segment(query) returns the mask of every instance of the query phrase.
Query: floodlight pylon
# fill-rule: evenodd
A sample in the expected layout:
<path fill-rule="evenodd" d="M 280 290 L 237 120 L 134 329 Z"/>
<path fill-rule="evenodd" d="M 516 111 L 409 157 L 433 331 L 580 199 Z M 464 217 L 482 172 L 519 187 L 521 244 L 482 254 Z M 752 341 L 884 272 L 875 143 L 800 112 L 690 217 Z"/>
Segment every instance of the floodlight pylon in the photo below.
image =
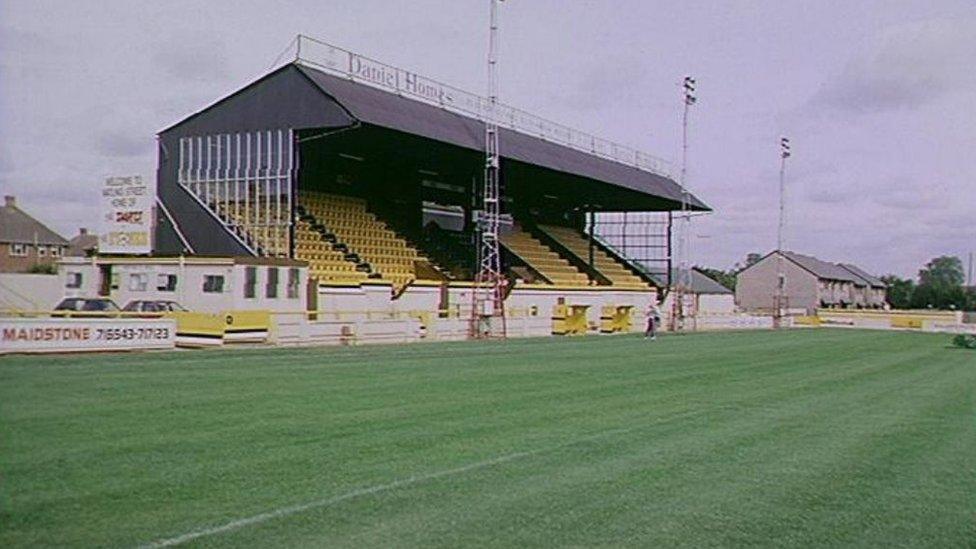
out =
<path fill-rule="evenodd" d="M 498 0 L 490 0 L 490 23 L 488 61 L 488 97 L 485 127 L 485 155 L 484 178 L 482 193 L 482 215 L 478 222 L 478 266 L 472 289 L 472 310 L 470 335 L 475 338 L 498 337 L 503 338 L 507 335 L 504 304 L 506 280 L 502 271 L 499 239 L 500 235 L 501 200 L 500 181 L 500 158 L 496 111 L 498 96 L 497 61 L 498 53 Z"/>
<path fill-rule="evenodd" d="M 680 239 L 678 248 L 678 275 L 673 287 L 675 294 L 672 301 L 671 322 L 671 331 L 684 331 L 687 312 L 686 308 L 686 295 L 691 293 L 690 248 L 691 223 L 690 196 L 687 185 L 688 145 L 688 131 L 690 107 L 697 102 L 696 90 L 697 81 L 692 76 L 686 76 L 683 81 L 682 154 L 682 162 L 680 175 L 681 197 L 681 220 Z M 671 276 L 669 272 L 666 279 L 670 280 Z"/>

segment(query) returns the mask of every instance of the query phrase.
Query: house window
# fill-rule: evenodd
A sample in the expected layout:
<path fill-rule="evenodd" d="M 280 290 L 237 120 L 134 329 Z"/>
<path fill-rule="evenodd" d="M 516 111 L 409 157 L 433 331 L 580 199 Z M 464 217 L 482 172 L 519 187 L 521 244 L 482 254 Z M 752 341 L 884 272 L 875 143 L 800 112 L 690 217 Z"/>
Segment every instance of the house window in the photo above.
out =
<path fill-rule="evenodd" d="M 244 293 L 244 298 L 256 298 L 256 274 L 257 270 L 256 267 L 246 267 L 245 270 Z"/>
<path fill-rule="evenodd" d="M 10 245 L 9 254 L 11 256 L 19 257 L 23 257 L 28 255 L 28 245 L 15 243 Z"/>
<path fill-rule="evenodd" d="M 134 273 L 129 275 L 129 291 L 134 291 L 142 292 L 147 290 L 148 286 L 148 274 L 144 273 Z"/>
<path fill-rule="evenodd" d="M 277 298 L 278 294 L 279 274 L 279 269 L 275 267 L 269 267 L 267 271 L 266 298 L 272 299 Z"/>
<path fill-rule="evenodd" d="M 66 282 L 66 288 L 72 288 L 74 289 L 81 288 L 82 284 L 82 272 L 68 272 Z"/>
<path fill-rule="evenodd" d="M 54 246 L 50 248 L 50 253 L 51 257 L 59 257 L 60 255 L 60 249 L 56 246 Z"/>
<path fill-rule="evenodd" d="M 205 275 L 203 285 L 203 293 L 222 293 L 224 285 L 224 275 Z"/>
<path fill-rule="evenodd" d="M 44 246 L 38 246 L 37 249 L 37 256 L 40 257 L 44 257 L 46 256 L 47 248 Z"/>
<path fill-rule="evenodd" d="M 298 297 L 299 289 L 299 268 L 290 268 L 288 272 L 287 294 L 287 298 L 294 299 Z"/>
<path fill-rule="evenodd" d="M 157 277 L 157 291 L 167 292 L 171 292 L 175 291 L 177 283 L 177 275 L 173 274 L 159 274 Z"/>

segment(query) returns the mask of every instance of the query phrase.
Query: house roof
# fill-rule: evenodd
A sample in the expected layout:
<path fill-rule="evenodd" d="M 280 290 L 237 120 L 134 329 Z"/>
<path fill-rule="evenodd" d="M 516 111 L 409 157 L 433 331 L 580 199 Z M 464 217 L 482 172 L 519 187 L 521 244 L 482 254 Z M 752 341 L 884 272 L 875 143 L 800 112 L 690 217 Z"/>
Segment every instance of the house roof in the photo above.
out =
<path fill-rule="evenodd" d="M 700 294 L 733 294 L 732 290 L 727 288 L 697 269 L 691 269 L 691 289 L 693 293 Z M 665 287 L 668 281 L 664 278 L 664 272 L 649 273 L 659 287 Z M 676 283 L 679 279 L 679 269 L 672 269 L 671 280 L 672 285 Z"/>
<path fill-rule="evenodd" d="M 841 263 L 840 266 L 851 272 L 856 276 L 864 280 L 866 284 L 876 288 L 885 288 L 887 285 L 878 278 L 866 272 L 855 265 L 847 263 Z"/>
<path fill-rule="evenodd" d="M 293 65 L 322 91 L 341 105 L 355 119 L 368 124 L 421 136 L 477 151 L 484 150 L 485 124 L 479 120 L 339 77 L 299 64 Z M 682 198 L 682 187 L 670 178 L 558 144 L 541 138 L 501 128 L 499 134 L 499 147 L 502 157 L 600 181 L 635 191 L 680 202 Z M 695 210 L 710 210 L 708 206 L 696 197 L 689 194 L 690 207 Z"/>
<path fill-rule="evenodd" d="M 18 207 L 8 201 L 0 209 L 0 242 L 66 246 L 68 241 L 40 222 L 23 211 Z"/>
<path fill-rule="evenodd" d="M 848 270 L 839 265 L 821 260 L 815 257 L 784 250 L 781 255 L 795 263 L 819 278 L 824 279 L 856 283 L 858 285 L 864 285 L 864 281 Z"/>
<path fill-rule="evenodd" d="M 97 250 L 99 239 L 98 241 L 98 236 L 90 233 L 85 233 L 74 236 L 69 242 L 69 247 L 68 256 L 87 256 L 89 250 Z"/>
<path fill-rule="evenodd" d="M 781 255 L 808 272 L 821 279 L 850 282 L 858 286 L 869 286 L 877 288 L 885 288 L 887 284 L 853 264 L 845 263 L 837 264 L 825 261 L 815 257 L 784 250 Z M 775 250 L 765 256 L 759 261 L 747 267 L 740 272 L 747 270 L 756 264 L 776 254 Z"/>

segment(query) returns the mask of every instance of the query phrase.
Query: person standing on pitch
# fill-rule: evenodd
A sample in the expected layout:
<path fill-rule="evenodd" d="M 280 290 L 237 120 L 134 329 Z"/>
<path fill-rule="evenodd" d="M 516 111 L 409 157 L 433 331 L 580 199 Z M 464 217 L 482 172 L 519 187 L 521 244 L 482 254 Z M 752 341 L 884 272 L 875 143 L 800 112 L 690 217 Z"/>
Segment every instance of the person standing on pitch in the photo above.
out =
<path fill-rule="evenodd" d="M 646 310 L 647 322 L 645 333 L 645 339 L 649 338 L 652 340 L 656 340 L 656 329 L 657 325 L 660 321 L 660 314 L 658 309 L 652 301 Z"/>

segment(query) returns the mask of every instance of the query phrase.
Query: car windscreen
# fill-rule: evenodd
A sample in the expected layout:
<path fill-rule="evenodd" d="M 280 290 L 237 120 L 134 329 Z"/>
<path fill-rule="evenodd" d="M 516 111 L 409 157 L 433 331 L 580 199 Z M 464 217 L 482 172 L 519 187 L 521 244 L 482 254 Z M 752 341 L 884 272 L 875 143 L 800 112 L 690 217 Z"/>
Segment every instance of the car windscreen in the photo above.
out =
<path fill-rule="evenodd" d="M 79 305 L 82 300 L 75 298 L 62 300 L 55 308 L 55 310 L 78 310 Z"/>
<path fill-rule="evenodd" d="M 118 309 L 111 301 L 105 300 L 89 300 L 84 303 L 81 310 L 86 311 L 117 311 Z"/>

